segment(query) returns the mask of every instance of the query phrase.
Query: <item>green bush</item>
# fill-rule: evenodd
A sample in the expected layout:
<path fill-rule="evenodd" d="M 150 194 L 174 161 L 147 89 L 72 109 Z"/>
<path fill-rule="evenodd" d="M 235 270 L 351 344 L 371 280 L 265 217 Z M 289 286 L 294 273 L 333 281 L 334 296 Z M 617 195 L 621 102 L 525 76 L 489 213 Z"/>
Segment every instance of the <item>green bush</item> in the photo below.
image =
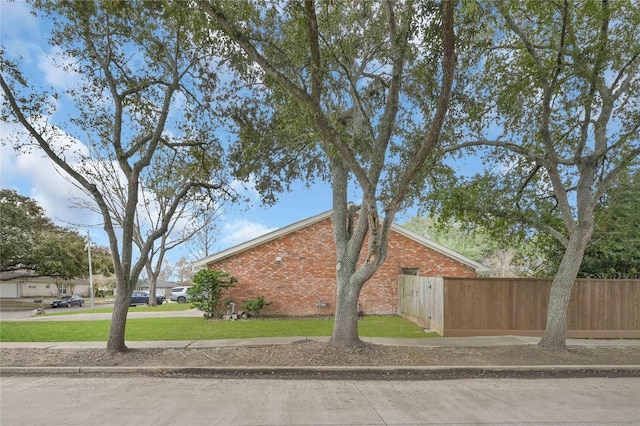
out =
<path fill-rule="evenodd" d="M 273 302 L 266 302 L 263 296 L 260 296 L 255 299 L 249 300 L 245 300 L 242 305 L 243 309 L 248 312 L 249 315 L 255 316 L 259 316 L 259 315 L 264 307 L 269 305 Z"/>
<path fill-rule="evenodd" d="M 195 274 L 192 280 L 194 284 L 186 291 L 190 297 L 189 302 L 196 308 L 204 312 L 204 318 L 212 318 L 220 315 L 222 309 L 221 304 L 220 297 L 223 291 L 233 286 L 238 280 L 226 272 L 215 270 L 202 270 Z"/>

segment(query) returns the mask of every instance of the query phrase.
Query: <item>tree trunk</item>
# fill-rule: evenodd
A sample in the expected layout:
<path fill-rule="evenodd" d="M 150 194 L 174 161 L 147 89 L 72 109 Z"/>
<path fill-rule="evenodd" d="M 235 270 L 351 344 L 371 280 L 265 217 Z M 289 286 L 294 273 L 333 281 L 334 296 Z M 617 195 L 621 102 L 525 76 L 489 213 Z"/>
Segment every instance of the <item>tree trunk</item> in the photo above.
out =
<path fill-rule="evenodd" d="M 125 332 L 127 315 L 131 296 L 130 292 L 126 290 L 126 286 L 122 285 L 118 285 L 118 287 L 125 287 L 122 289 L 118 288 L 111 323 L 108 341 L 106 350 L 109 354 L 113 354 L 127 351 L 127 347 L 125 343 Z"/>
<path fill-rule="evenodd" d="M 157 280 L 153 279 L 149 282 L 149 301 L 148 305 L 151 306 L 157 306 L 156 293 L 156 281 Z"/>
<path fill-rule="evenodd" d="M 359 339 L 358 328 L 358 302 L 361 286 L 354 286 L 348 277 L 338 275 L 337 284 L 337 291 L 336 306 L 334 324 L 332 335 L 330 342 L 332 345 L 343 348 L 353 348 L 361 345 L 362 341 Z"/>
<path fill-rule="evenodd" d="M 150 262 L 147 262 L 146 269 L 149 282 L 149 299 L 148 306 L 157 306 L 156 297 L 155 298 L 156 292 L 156 286 L 158 273 L 154 273 L 151 267 Z"/>
<path fill-rule="evenodd" d="M 569 243 L 563 257 L 556 275 L 553 280 L 548 305 L 548 312 L 545 333 L 537 346 L 550 350 L 560 351 L 566 349 L 566 338 L 568 326 L 567 322 L 568 310 L 572 288 L 577 277 L 586 247 L 586 243 L 581 243 L 582 237 L 576 241 L 572 238 Z"/>

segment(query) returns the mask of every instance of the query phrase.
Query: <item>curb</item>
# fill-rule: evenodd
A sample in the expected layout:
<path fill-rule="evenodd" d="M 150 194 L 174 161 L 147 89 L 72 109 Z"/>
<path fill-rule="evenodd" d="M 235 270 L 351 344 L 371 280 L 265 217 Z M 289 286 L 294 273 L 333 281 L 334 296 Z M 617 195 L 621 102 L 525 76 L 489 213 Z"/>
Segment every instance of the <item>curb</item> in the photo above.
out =
<path fill-rule="evenodd" d="M 175 366 L 171 367 L 120 366 L 114 367 L 0 367 L 0 376 L 18 375 L 33 376 L 43 375 L 62 376 L 101 376 L 142 375 L 153 376 L 235 378 L 275 378 L 304 379 L 311 378 L 345 380 L 357 378 L 374 380 L 379 379 L 401 379 L 405 380 L 438 379 L 468 378 L 499 377 L 545 378 L 560 377 L 640 377 L 640 365 L 545 365 L 535 366 L 516 365 L 512 366 L 420 366 L 416 367 L 352 366 L 337 366 L 299 367 L 295 366 L 275 367 L 268 366 L 202 367 Z"/>

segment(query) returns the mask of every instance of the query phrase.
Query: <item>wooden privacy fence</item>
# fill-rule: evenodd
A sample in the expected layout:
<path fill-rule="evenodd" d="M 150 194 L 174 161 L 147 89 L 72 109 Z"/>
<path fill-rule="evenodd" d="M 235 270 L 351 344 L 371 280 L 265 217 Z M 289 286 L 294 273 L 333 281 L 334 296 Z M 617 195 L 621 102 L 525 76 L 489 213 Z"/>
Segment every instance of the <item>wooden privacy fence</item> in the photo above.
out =
<path fill-rule="evenodd" d="M 464 278 L 448 278 L 444 277 L 426 278 L 402 275 L 399 279 L 398 310 L 400 315 L 447 337 L 467 336 L 508 335 L 542 336 L 546 325 L 547 307 L 551 284 L 551 279 Z M 640 338 L 640 280 L 598 280 L 578 279 L 573 287 L 568 314 L 568 337 L 583 338 Z"/>

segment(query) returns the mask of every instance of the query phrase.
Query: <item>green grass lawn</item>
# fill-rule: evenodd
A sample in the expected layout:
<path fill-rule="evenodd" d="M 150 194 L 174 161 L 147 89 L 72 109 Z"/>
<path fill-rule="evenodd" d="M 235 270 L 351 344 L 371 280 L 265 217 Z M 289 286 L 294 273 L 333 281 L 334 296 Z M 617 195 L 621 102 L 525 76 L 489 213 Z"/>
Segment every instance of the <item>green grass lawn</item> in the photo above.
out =
<path fill-rule="evenodd" d="M 150 318 L 148 319 L 131 319 L 127 321 L 126 340 L 132 341 L 149 340 L 199 340 L 236 339 L 260 337 L 312 336 L 331 336 L 334 319 L 272 319 L 237 321 L 206 321 L 200 318 Z M 87 321 L 71 321 L 31 322 L 0 322 L 0 342 L 63 342 L 86 341 L 106 341 L 108 337 L 110 321 L 105 320 Z M 359 334 L 363 337 L 421 338 L 438 336 L 424 333 L 423 329 L 400 317 L 380 317 L 372 316 L 363 318 L 359 323 Z"/>

